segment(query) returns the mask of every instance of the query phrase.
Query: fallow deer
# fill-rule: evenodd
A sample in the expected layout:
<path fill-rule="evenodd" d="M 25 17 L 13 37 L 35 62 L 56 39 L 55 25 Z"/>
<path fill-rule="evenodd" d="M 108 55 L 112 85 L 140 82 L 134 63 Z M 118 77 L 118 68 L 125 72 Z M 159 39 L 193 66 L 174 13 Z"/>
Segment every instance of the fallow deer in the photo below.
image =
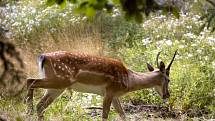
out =
<path fill-rule="evenodd" d="M 63 93 L 65 89 L 72 89 L 79 92 L 84 92 L 97 94 L 103 96 L 102 120 L 105 121 L 107 120 L 110 109 L 111 103 L 122 119 L 122 120 L 126 120 L 126 116 L 120 103 L 119 97 L 126 93 L 146 88 L 154 88 L 158 93 L 164 100 L 168 99 L 170 95 L 168 89 L 170 69 L 176 55 L 177 51 L 175 53 L 170 63 L 166 69 L 165 65 L 162 61 L 158 64 L 158 58 L 160 53 L 158 53 L 156 61 L 158 69 L 154 69 L 151 65 L 147 63 L 147 66 L 150 72 L 142 73 L 137 72 L 127 69 L 123 64 L 123 63 L 117 60 L 108 58 L 88 55 L 84 54 L 76 53 L 71 53 L 64 51 L 57 51 L 59 52 L 54 52 L 40 55 L 39 60 L 39 70 L 42 78 L 31 78 L 27 79 L 27 88 L 28 90 L 26 99 L 28 107 L 28 112 L 32 113 L 33 109 L 33 92 L 35 88 L 42 88 L 47 89 L 45 94 L 38 104 L 36 108 L 38 117 L 39 120 L 43 120 L 44 111 L 57 97 Z"/>

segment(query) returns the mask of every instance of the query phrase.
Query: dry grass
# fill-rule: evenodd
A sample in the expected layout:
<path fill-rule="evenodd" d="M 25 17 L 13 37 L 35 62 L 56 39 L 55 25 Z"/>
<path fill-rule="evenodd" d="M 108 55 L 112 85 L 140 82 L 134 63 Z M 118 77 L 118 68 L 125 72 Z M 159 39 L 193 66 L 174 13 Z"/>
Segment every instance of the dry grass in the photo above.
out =
<path fill-rule="evenodd" d="M 24 74 L 26 78 L 30 77 L 37 78 L 39 77 L 38 70 L 37 57 L 42 53 L 57 51 L 61 50 L 65 51 L 76 52 L 81 52 L 93 55 L 103 55 L 106 48 L 104 43 L 98 30 L 94 27 L 90 27 L 87 23 L 85 24 L 82 23 L 79 27 L 68 26 L 61 29 L 54 31 L 56 32 L 51 32 L 51 30 L 46 29 L 42 31 L 35 31 L 28 36 L 21 36 L 23 35 L 16 36 L 11 40 L 16 44 L 21 54 L 25 67 Z M 26 95 L 26 89 L 17 97 L 12 97 L 4 98 L 0 103 L 0 117 L 12 121 L 20 121 L 22 120 L 27 121 L 32 120 L 36 120 L 36 116 L 32 116 L 30 117 L 25 114 L 26 107 L 23 103 L 24 96 Z M 39 101 L 43 93 L 43 90 L 37 90 L 35 94 L 35 103 Z M 62 113 L 59 113 L 49 120 L 58 121 L 62 120 Z M 1 92 L 8 93 L 2 89 Z M 23 84 L 25 84 L 25 79 L 23 79 Z"/>
<path fill-rule="evenodd" d="M 16 43 L 20 48 L 20 53 L 22 54 L 24 63 L 25 63 L 25 74 L 29 77 L 38 77 L 37 56 L 41 54 L 41 53 L 45 53 L 62 50 L 64 51 L 75 52 L 80 52 L 89 54 L 94 55 L 104 55 L 104 51 L 107 50 L 105 43 L 103 42 L 100 34 L 96 27 L 91 27 L 95 29 L 91 30 L 89 29 L 87 24 L 83 25 L 81 24 L 80 28 L 69 26 L 60 30 L 55 30 L 58 32 L 50 32 L 50 30 L 44 30 L 43 32 L 39 32 L 32 35 L 28 38 L 23 41 L 19 40 L 13 40 L 17 42 Z M 25 37 L 18 37 L 23 39 Z"/>
<path fill-rule="evenodd" d="M 98 23 L 94 25 L 86 23 L 81 23 L 80 25 L 76 25 L 76 28 L 72 25 L 66 25 L 62 26 L 55 30 L 51 30 L 45 27 L 41 29 L 37 30 L 33 30 L 29 35 L 21 36 L 23 35 L 17 36 L 12 40 L 18 45 L 16 46 L 20 48 L 21 55 L 22 54 L 25 65 L 25 77 L 33 77 L 37 79 L 38 75 L 37 56 L 42 53 L 52 52 L 54 51 L 63 50 L 73 52 L 81 52 L 90 54 L 95 55 L 105 55 L 108 49 L 105 42 L 102 39 L 100 30 L 97 28 L 100 28 L 100 24 Z M 4 117 L 5 119 L 13 121 L 16 120 L 22 120 L 27 121 L 32 120 L 36 120 L 36 116 L 27 116 L 25 113 L 26 106 L 23 103 L 23 98 L 26 92 L 26 89 L 20 97 L 11 97 L 7 99 L 3 99 L 3 101 L 0 101 L 0 116 Z M 81 118 L 78 120 L 81 120 L 82 116 L 75 113 L 68 109 L 69 110 L 64 110 L 68 103 L 68 101 L 65 101 L 63 96 L 62 98 L 58 100 L 47 109 L 46 116 L 48 120 L 55 121 L 68 121 L 77 117 Z M 128 119 L 131 121 L 142 121 L 149 120 L 153 121 L 156 120 L 160 121 L 167 120 L 171 121 L 174 120 L 207 120 L 203 118 L 190 118 L 185 114 L 181 115 L 175 119 L 171 118 L 148 117 L 149 114 L 144 111 L 139 111 L 139 112 L 131 114 L 131 112 L 127 112 Z M 35 93 L 35 104 L 38 102 L 43 93 L 44 92 L 40 90 Z M 120 119 L 116 113 L 112 111 L 109 118 L 115 121 L 119 121 Z M 135 55 L 135 53 L 141 53 L 135 48 L 129 55 L 128 51 L 123 53 L 128 54 L 124 57 Z M 72 101 L 71 104 L 70 109 L 75 105 Z M 87 115 L 88 119 L 92 119 L 91 115 Z M 159 30 L 157 35 L 162 35 Z M 131 62 L 135 63 L 136 58 Z M 149 24 L 150 27 L 153 24 Z M 163 30 L 162 33 L 166 33 Z M 167 33 L 169 37 L 169 32 L 167 32 Z M 95 118 L 96 121 L 99 118 Z M 137 63 L 141 62 L 136 62 Z"/>

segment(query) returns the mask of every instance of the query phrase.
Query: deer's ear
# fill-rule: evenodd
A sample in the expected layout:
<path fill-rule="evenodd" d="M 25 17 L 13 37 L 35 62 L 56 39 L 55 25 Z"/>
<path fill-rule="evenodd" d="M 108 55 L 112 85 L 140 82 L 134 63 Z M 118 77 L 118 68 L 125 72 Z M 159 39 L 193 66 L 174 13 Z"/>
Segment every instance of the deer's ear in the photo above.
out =
<path fill-rule="evenodd" d="M 154 68 L 148 63 L 147 62 L 147 67 L 149 71 L 154 71 Z"/>
<path fill-rule="evenodd" d="M 161 72 L 165 72 L 165 65 L 163 61 L 160 62 L 160 67 L 159 68 Z"/>

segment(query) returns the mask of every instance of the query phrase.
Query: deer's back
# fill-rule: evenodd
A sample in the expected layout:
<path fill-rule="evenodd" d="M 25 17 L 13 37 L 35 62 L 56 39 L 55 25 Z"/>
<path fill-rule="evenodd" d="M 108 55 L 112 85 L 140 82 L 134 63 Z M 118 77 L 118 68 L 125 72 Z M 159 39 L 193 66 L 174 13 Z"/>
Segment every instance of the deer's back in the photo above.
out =
<path fill-rule="evenodd" d="M 93 78 L 92 77 L 98 78 L 97 80 L 109 81 L 111 82 L 118 83 L 124 86 L 127 86 L 128 77 L 128 73 L 127 69 L 123 64 L 123 63 L 115 59 L 108 58 L 95 56 L 79 53 L 71 53 L 64 51 L 60 51 L 56 52 L 48 53 L 41 55 L 45 57 L 48 66 L 44 66 L 45 70 L 50 71 L 46 69 L 51 67 L 52 71 L 48 74 L 54 73 L 57 77 L 64 79 L 70 80 L 75 79 L 79 74 L 80 79 L 78 79 L 83 81 L 81 82 L 85 82 L 83 78 L 89 77 L 87 83 L 96 83 L 98 82 L 93 82 Z M 85 73 L 86 77 L 82 76 L 85 74 L 79 72 L 82 72 L 80 71 L 87 72 L 89 73 Z M 111 77 L 111 79 L 107 79 L 107 77 Z M 94 76 L 99 75 L 96 77 Z M 105 76 L 100 76 L 103 75 Z"/>

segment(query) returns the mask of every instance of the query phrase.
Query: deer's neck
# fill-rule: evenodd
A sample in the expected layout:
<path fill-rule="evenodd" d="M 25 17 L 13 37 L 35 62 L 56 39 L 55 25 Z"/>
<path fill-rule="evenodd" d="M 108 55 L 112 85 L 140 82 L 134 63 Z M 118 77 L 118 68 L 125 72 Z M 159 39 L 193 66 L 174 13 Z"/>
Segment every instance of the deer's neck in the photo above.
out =
<path fill-rule="evenodd" d="M 132 71 L 129 71 L 129 91 L 133 91 L 138 90 L 145 88 L 150 88 L 155 86 L 158 85 L 159 77 L 160 75 L 159 74 L 154 72 L 140 73 Z"/>

